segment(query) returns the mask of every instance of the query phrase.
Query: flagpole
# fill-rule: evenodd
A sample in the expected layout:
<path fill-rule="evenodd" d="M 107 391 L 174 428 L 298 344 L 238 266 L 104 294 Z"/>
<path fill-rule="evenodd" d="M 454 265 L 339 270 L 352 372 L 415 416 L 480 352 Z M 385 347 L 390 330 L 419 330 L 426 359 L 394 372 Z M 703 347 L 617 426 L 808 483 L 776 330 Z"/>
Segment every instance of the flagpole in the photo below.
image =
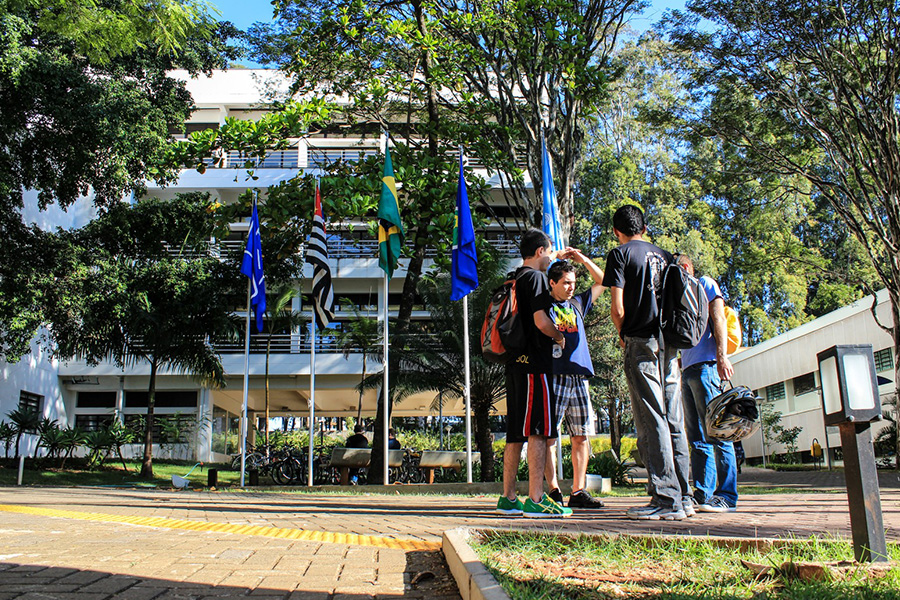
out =
<path fill-rule="evenodd" d="M 250 346 L 250 319 L 251 307 L 250 303 L 252 282 L 248 280 L 247 301 L 247 313 L 245 331 L 245 361 L 243 379 L 243 392 L 241 422 L 241 471 L 240 486 L 245 487 L 246 455 L 246 446 L 248 423 L 247 424 L 248 401 L 249 364 Z"/>
<path fill-rule="evenodd" d="M 315 316 L 313 315 L 311 326 L 311 348 L 310 371 L 310 405 L 309 410 L 310 418 L 309 441 L 308 472 L 308 487 L 314 486 L 314 475 L 313 471 L 314 465 L 314 445 L 315 423 L 315 379 L 316 369 L 315 365 L 316 353 L 315 343 L 316 335 L 316 329 Z"/>
<path fill-rule="evenodd" d="M 470 371 L 469 339 L 468 296 L 463 297 L 463 338 L 464 360 L 464 382 L 466 430 L 466 449 L 467 471 L 467 483 L 473 483 L 472 462 L 472 444 L 471 440 L 472 432 L 471 416 Z"/>
<path fill-rule="evenodd" d="M 383 410 L 384 414 L 383 425 L 383 481 L 384 485 L 389 485 L 389 433 L 390 411 L 389 389 L 388 330 L 388 304 L 388 290 L 389 280 L 386 272 L 384 278 L 384 288 L 383 311 L 384 324 L 383 347 L 384 364 L 383 387 Z"/>

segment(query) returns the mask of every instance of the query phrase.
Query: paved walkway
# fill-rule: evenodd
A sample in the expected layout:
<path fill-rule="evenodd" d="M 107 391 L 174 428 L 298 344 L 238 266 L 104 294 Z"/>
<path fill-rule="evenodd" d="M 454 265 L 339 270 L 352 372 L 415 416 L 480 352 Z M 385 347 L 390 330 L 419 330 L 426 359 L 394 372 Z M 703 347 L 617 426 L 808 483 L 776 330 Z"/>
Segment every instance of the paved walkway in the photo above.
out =
<path fill-rule="evenodd" d="M 248 596 L 259 599 L 287 599 L 356 600 L 382 598 L 445 600 L 460 597 L 438 551 L 442 531 L 456 527 L 530 529 L 570 532 L 653 533 L 747 537 L 849 536 L 849 517 L 842 475 L 828 472 L 779 474 L 747 469 L 742 480 L 768 486 L 808 488 L 816 493 L 743 494 L 738 514 L 702 515 L 674 524 L 623 519 L 625 509 L 643 502 L 645 498 L 609 498 L 605 510 L 578 513 L 565 521 L 538 521 L 497 517 L 492 512 L 497 497 L 493 493 L 476 496 L 281 494 L 258 492 L 237 493 L 79 488 L 0 488 L 0 600 L 107 600 L 156 600 Z M 900 541 L 900 481 L 882 481 L 882 504 L 888 540 Z"/>

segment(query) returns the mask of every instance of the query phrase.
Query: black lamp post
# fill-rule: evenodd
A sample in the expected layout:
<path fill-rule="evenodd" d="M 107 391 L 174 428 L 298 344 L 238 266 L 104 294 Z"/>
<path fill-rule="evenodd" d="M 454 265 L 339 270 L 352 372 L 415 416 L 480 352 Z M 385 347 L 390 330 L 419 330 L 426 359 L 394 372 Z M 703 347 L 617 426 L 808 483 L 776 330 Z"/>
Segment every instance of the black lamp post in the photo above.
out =
<path fill-rule="evenodd" d="M 838 345 L 817 354 L 826 425 L 837 425 L 840 430 L 855 558 L 859 561 L 880 562 L 888 560 L 870 422 L 882 419 L 872 345 Z"/>

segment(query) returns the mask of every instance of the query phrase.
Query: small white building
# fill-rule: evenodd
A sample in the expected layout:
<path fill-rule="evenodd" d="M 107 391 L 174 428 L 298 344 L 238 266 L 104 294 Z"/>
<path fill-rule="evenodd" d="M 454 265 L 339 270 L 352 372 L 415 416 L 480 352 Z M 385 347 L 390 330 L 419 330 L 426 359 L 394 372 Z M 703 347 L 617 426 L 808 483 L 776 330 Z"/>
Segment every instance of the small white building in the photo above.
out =
<path fill-rule="evenodd" d="M 797 443 L 798 450 L 808 452 L 816 439 L 822 447 L 832 449 L 840 447 L 840 436 L 837 427 L 824 427 L 821 391 L 817 359 L 817 353 L 839 344 L 871 344 L 874 350 L 876 370 L 883 383 L 879 388 L 882 404 L 895 394 L 893 340 L 877 323 L 872 313 L 873 301 L 880 323 L 893 326 L 889 296 L 886 290 L 881 290 L 876 295 L 867 297 L 757 345 L 743 350 L 731 358 L 735 369 L 734 384 L 750 387 L 766 402 L 783 415 L 781 425 L 786 428 L 798 426 L 802 428 Z M 763 433 L 758 432 L 742 442 L 747 458 L 786 452 L 782 446 L 763 447 Z M 873 438 L 884 425 L 876 422 L 873 427 Z"/>

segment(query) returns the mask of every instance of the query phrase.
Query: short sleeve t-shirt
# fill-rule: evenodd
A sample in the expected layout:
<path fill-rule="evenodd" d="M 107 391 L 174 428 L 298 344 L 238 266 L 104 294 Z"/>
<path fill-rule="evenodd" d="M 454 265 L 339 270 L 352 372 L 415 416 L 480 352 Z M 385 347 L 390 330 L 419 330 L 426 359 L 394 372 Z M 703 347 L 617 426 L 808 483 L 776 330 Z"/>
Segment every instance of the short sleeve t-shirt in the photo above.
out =
<path fill-rule="evenodd" d="M 712 334 L 712 319 L 709 319 L 706 329 L 698 344 L 694 348 L 682 350 L 681 355 L 682 369 L 698 363 L 716 361 L 716 345 L 715 340 Z M 715 298 L 724 298 L 717 283 L 712 279 L 706 276 L 701 276 L 699 281 L 706 293 L 708 302 L 712 302 Z"/>
<path fill-rule="evenodd" d="M 661 291 L 661 282 L 664 268 L 673 261 L 673 255 L 648 242 L 641 240 L 633 240 L 615 248 L 608 254 L 603 285 L 610 288 L 615 287 L 623 289 L 624 317 L 621 332 L 622 337 L 628 336 L 643 338 L 659 337 L 659 313 L 658 302 Z"/>
<path fill-rule="evenodd" d="M 528 347 L 523 357 L 527 357 L 527 362 L 521 357 L 511 364 L 519 366 L 524 366 L 529 373 L 552 373 L 552 340 L 537 329 L 533 316 L 536 311 L 548 312 L 551 302 L 548 280 L 546 274 L 529 267 L 521 267 L 516 272 L 516 292 L 517 310 L 523 326 Z"/>
<path fill-rule="evenodd" d="M 584 292 L 575 296 L 571 300 L 561 301 L 553 300 L 550 310 L 550 316 L 557 328 L 565 337 L 565 346 L 561 357 L 553 359 L 553 374 L 565 374 L 582 375 L 588 377 L 594 376 L 594 372 L 586 338 L 583 315 L 588 313 L 592 307 L 592 291 L 589 289 Z"/>

